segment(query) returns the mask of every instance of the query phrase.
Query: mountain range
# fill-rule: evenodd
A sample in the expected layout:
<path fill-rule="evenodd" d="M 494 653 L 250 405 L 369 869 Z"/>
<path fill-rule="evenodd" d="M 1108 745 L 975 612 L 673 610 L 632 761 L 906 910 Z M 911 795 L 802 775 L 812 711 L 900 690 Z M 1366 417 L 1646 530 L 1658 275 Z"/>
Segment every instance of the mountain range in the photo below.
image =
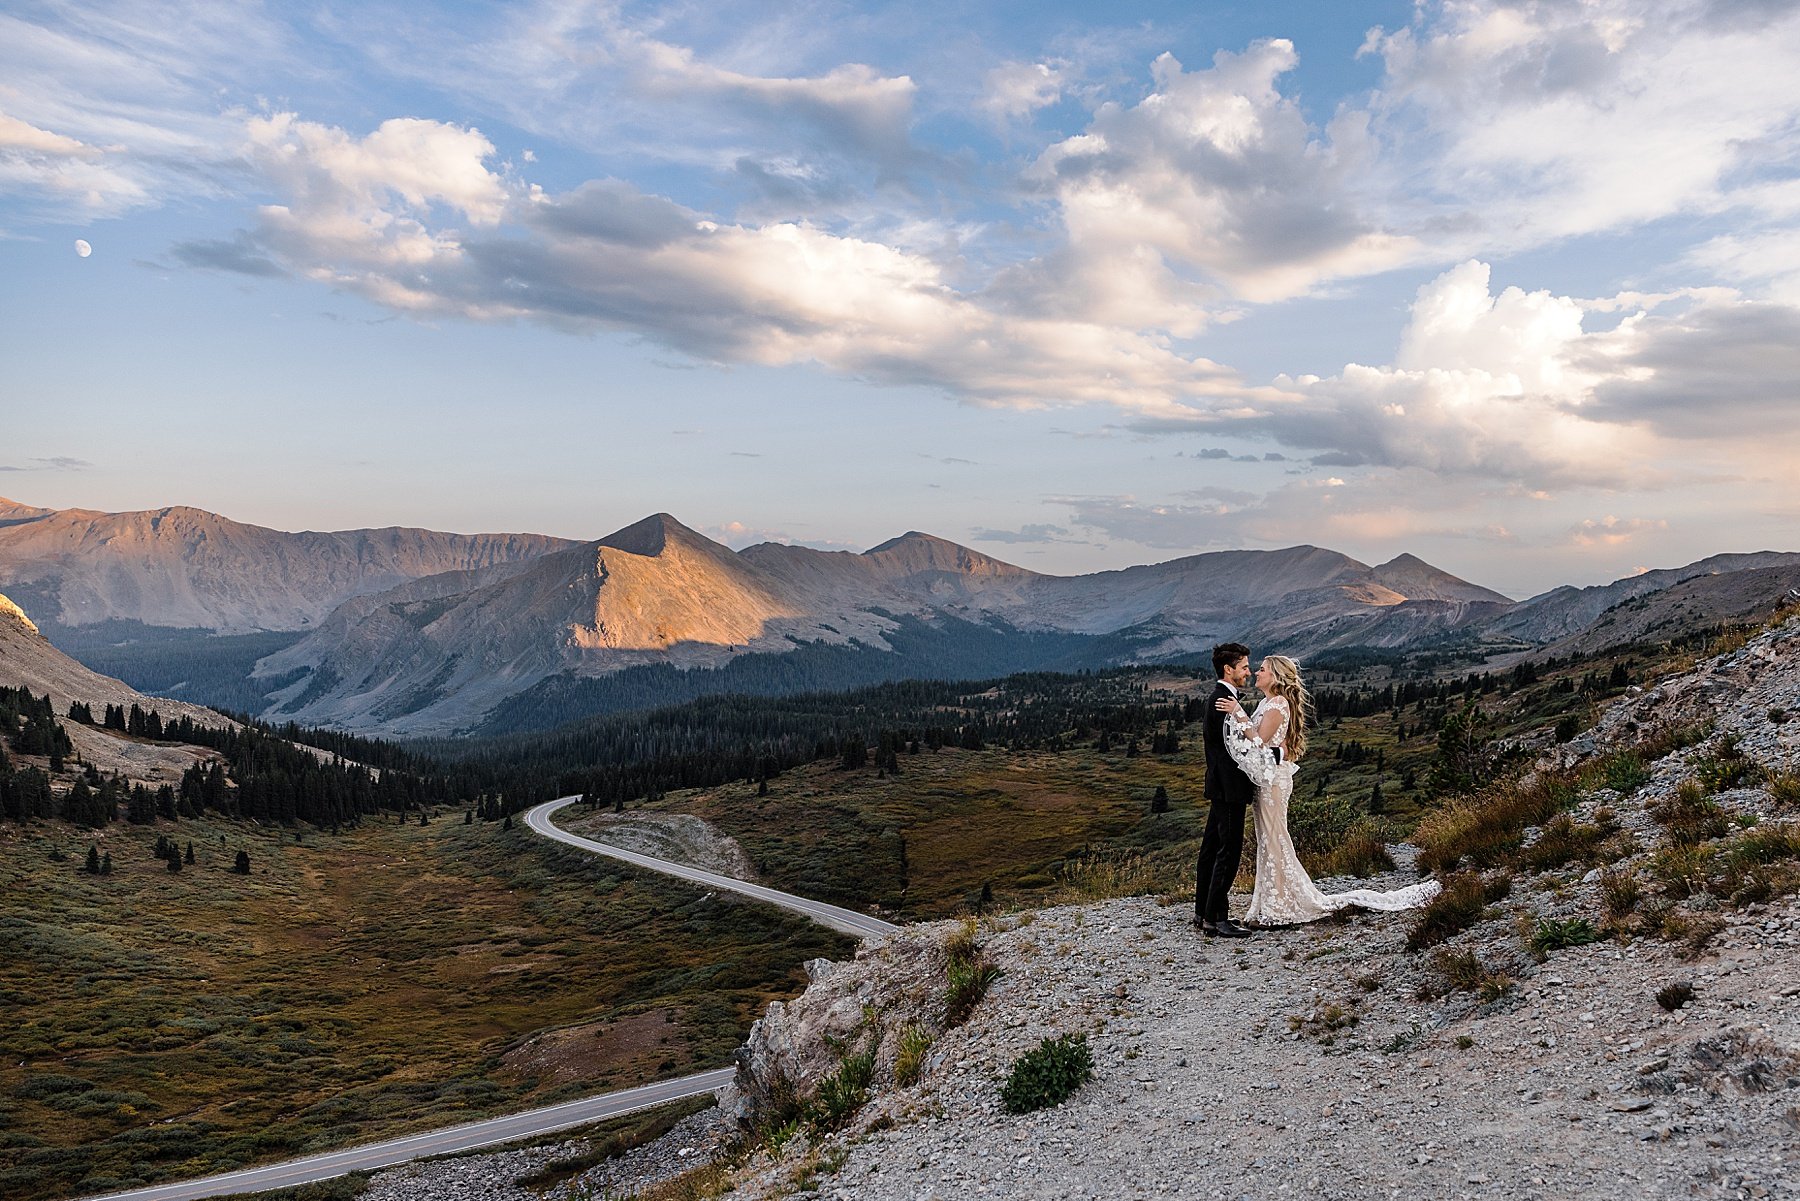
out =
<path fill-rule="evenodd" d="M 426 575 L 522 561 L 571 544 L 567 540 L 535 534 L 455 534 L 399 527 L 331 532 L 290 533 L 242 523 L 202 510 L 183 506 L 124 513 L 36 508 L 0 497 L 0 588 L 45 627 L 79 627 L 116 619 L 150 626 L 204 629 L 214 633 L 302 630 L 313 626 L 343 600 Z"/>
<path fill-rule="evenodd" d="M 660 512 L 589 543 L 524 534 L 462 535 L 392 529 L 288 535 L 187 508 L 121 515 L 45 510 L 0 501 L 0 590 L 54 615 L 45 632 L 77 642 L 107 621 L 202 628 L 210 632 L 294 631 L 271 644 L 250 639 L 238 672 L 263 717 L 386 735 L 438 735 L 541 727 L 587 713 L 684 699 L 705 692 L 826 690 L 903 677 L 975 678 L 1036 669 L 1067 670 L 1198 657 L 1226 638 L 1309 657 L 1327 650 L 1489 646 L 1519 651 L 1587 638 L 1621 606 L 1686 588 L 1685 608 L 1618 626 L 1622 630 L 1695 622 L 1708 614 L 1708 578 L 1741 577 L 1738 601 L 1750 605 L 1800 565 L 1800 554 L 1727 555 L 1594 588 L 1559 588 L 1519 603 L 1404 554 L 1374 567 L 1322 547 L 1224 551 L 1082 576 L 1043 575 L 913 530 L 859 554 L 766 543 L 735 552 Z M 132 678 L 113 658 L 103 669 Z"/>

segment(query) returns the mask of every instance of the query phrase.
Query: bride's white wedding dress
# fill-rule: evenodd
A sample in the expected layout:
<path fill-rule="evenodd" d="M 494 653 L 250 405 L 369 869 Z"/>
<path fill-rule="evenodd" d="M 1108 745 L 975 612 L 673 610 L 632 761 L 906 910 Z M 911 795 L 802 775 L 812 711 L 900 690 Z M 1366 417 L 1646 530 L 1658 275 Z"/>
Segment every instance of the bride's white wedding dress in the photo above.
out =
<path fill-rule="evenodd" d="M 1257 737 L 1253 728 L 1226 721 L 1225 742 L 1229 754 L 1255 784 L 1256 884 L 1244 921 L 1258 925 L 1273 926 L 1306 923 L 1351 906 L 1390 912 L 1422 906 L 1442 889 L 1435 879 L 1386 893 L 1364 889 L 1328 894 L 1320 892 L 1298 860 L 1288 827 L 1288 809 L 1298 764 L 1279 760 L 1275 751 L 1284 746 L 1290 718 L 1287 702 L 1281 696 L 1270 696 L 1257 710 L 1258 719 L 1271 710 L 1281 712 L 1280 724 L 1266 741 Z"/>

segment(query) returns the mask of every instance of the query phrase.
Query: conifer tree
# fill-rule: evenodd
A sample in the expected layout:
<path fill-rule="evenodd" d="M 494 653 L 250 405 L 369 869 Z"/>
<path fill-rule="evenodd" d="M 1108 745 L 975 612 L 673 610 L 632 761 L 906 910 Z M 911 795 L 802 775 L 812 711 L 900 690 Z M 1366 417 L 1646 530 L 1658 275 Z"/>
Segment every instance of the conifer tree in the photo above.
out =
<path fill-rule="evenodd" d="M 1168 812 L 1170 805 L 1169 797 L 1165 786 L 1158 785 L 1153 796 L 1150 808 L 1152 813 L 1159 814 Z"/>
<path fill-rule="evenodd" d="M 102 856 L 100 868 L 100 874 L 105 875 L 110 875 L 113 869 L 112 858 L 109 850 Z"/>
<path fill-rule="evenodd" d="M 195 855 L 193 842 L 189 841 L 186 845 L 185 856 L 185 863 L 192 866 L 195 862 Z"/>
<path fill-rule="evenodd" d="M 179 874 L 182 870 L 182 860 L 179 852 L 173 852 L 168 855 L 166 860 L 169 872 Z"/>
<path fill-rule="evenodd" d="M 245 875 L 251 874 L 250 859 L 247 850 L 240 849 L 236 855 L 233 870 L 236 874 Z"/>
<path fill-rule="evenodd" d="M 91 844 L 85 860 L 84 870 L 91 874 L 101 874 L 101 862 L 99 852 L 96 845 Z"/>

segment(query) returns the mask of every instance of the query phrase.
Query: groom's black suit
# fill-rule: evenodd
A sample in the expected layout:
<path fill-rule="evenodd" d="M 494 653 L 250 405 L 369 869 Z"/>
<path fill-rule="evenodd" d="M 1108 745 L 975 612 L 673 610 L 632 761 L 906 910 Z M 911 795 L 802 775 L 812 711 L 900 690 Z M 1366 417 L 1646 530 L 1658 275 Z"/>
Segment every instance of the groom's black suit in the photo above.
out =
<path fill-rule="evenodd" d="M 1195 913 L 1196 922 L 1218 922 L 1229 918 L 1228 896 L 1239 867 L 1242 853 L 1246 809 L 1254 799 L 1253 781 L 1232 760 L 1225 746 L 1224 725 L 1228 715 L 1218 710 L 1213 702 L 1223 698 L 1236 698 L 1232 690 L 1220 680 L 1209 698 L 1202 728 L 1206 760 L 1204 794 L 1211 806 L 1197 863 Z"/>

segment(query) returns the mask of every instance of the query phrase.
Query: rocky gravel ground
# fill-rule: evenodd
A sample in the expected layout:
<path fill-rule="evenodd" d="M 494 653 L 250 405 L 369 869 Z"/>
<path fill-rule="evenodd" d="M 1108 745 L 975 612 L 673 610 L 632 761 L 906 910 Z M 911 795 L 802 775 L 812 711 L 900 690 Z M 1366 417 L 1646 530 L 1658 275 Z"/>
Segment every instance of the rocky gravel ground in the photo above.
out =
<path fill-rule="evenodd" d="M 697 815 L 638 811 L 617 814 L 603 810 L 591 813 L 568 812 L 561 824 L 568 830 L 627 850 L 754 883 L 757 877 L 752 862 L 740 844 Z"/>
<path fill-rule="evenodd" d="M 1202 941 L 1181 909 L 1138 898 L 1043 912 L 990 937 L 986 951 L 1005 971 L 971 1023 L 941 1037 L 920 1086 L 881 1095 L 822 1158 L 836 1170 L 817 1179 L 817 1195 L 877 1201 L 974 1195 L 1046 1197 L 1800 1197 L 1800 906 L 1790 902 L 1749 917 L 1716 942 L 1717 958 L 1689 964 L 1663 944 L 1596 944 L 1560 952 L 1524 970 L 1511 993 L 1485 1006 L 1469 994 L 1425 1002 L 1415 992 L 1429 975 L 1423 957 L 1404 951 L 1404 915 L 1368 915 L 1226 943 Z M 1012 1062 L 1044 1036 L 1089 1031 L 1096 1078 L 1062 1106 L 1020 1118 L 1001 1112 L 997 1085 Z M 790 1196 L 808 1161 L 792 1152 L 753 1171 L 734 1196 Z M 1656 989 L 1679 980 L 1694 984 L 1697 1001 L 1670 1015 L 1656 1003 Z M 1336 1030 L 1323 1030 L 1318 1017 L 1334 1004 L 1345 1016 Z"/>
<path fill-rule="evenodd" d="M 588 1150 L 588 1139 L 576 1137 L 530 1147 L 415 1162 L 374 1174 L 362 1196 L 363 1201 L 524 1201 L 620 1198 L 686 1173 L 706 1162 L 718 1147 L 722 1115 L 715 1108 L 682 1120 L 662 1137 L 568 1181 L 548 1188 L 529 1188 L 517 1182 L 555 1161 L 577 1156 Z"/>

